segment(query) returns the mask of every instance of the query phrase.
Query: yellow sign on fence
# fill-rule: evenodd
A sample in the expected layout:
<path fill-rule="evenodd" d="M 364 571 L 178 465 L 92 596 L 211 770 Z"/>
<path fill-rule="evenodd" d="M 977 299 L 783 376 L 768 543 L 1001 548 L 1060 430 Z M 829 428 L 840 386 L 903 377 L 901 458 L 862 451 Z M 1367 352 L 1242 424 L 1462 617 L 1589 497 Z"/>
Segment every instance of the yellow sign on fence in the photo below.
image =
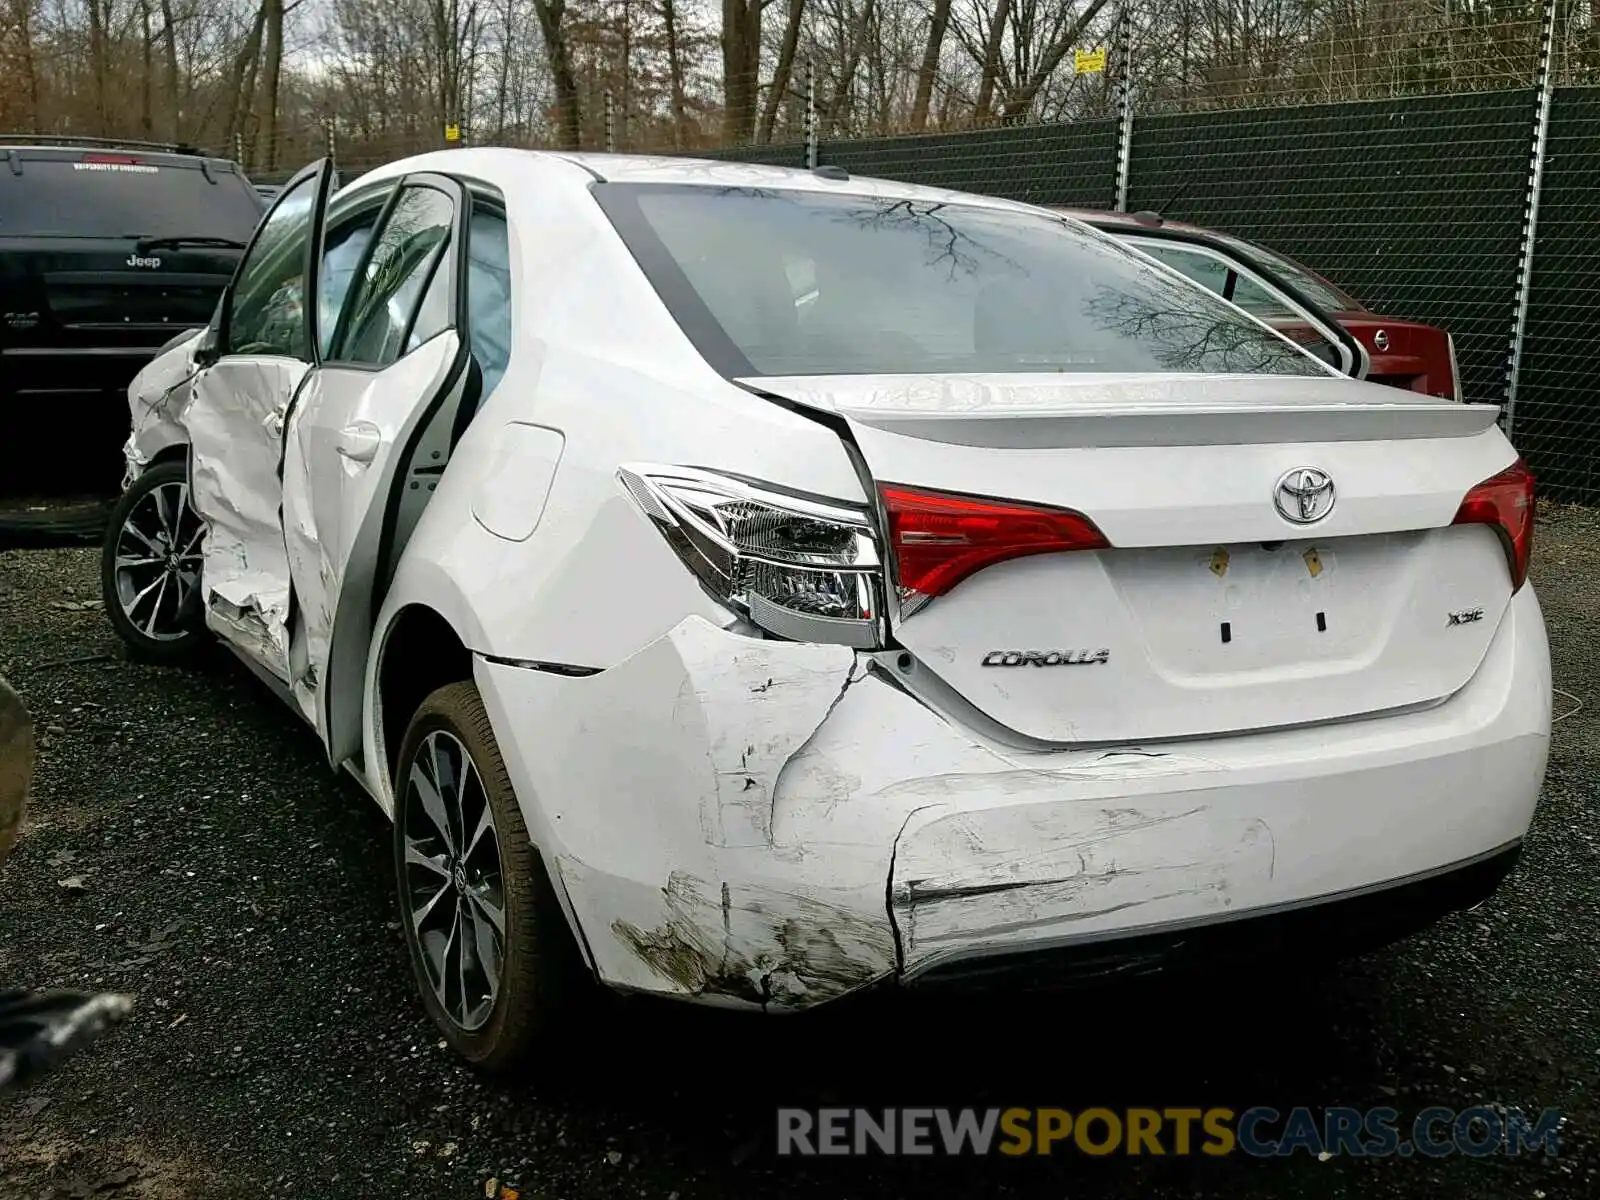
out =
<path fill-rule="evenodd" d="M 461 138 L 460 124 L 451 123 L 444 126 L 444 137 L 447 142 L 459 142 Z"/>
<path fill-rule="evenodd" d="M 1106 61 L 1106 51 L 1102 47 L 1091 50 L 1076 50 L 1074 58 L 1075 73 L 1104 73 Z"/>

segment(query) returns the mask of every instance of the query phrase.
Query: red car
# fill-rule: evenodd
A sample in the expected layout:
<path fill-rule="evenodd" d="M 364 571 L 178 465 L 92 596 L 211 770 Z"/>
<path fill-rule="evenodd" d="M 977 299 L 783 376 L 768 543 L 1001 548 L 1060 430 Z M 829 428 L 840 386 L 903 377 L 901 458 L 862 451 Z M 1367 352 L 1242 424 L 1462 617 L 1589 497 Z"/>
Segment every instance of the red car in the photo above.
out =
<path fill-rule="evenodd" d="M 1315 272 L 1279 253 L 1228 234 L 1165 219 L 1152 212 L 1129 213 L 1054 207 L 1055 211 L 1091 225 L 1156 258 L 1235 303 L 1352 376 L 1433 396 L 1461 401 L 1462 397 L 1453 339 L 1447 331 L 1420 322 L 1379 315 Z"/>

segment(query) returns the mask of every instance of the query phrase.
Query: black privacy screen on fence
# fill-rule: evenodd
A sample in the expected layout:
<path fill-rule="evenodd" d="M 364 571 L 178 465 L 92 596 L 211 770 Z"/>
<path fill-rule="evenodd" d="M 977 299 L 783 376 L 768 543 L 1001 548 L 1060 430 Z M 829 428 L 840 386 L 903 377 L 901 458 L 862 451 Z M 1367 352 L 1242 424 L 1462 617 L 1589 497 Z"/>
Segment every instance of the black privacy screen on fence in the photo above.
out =
<path fill-rule="evenodd" d="M 1553 498 L 1600 504 L 1600 387 L 1595 370 L 1595 333 L 1600 324 L 1600 88 L 1568 87 L 1555 91 L 1538 220 L 1528 324 L 1514 428 L 1514 439 Z"/>
<path fill-rule="evenodd" d="M 821 144 L 818 161 L 861 175 L 998 196 L 1031 203 L 1110 207 L 1114 198 L 1117 121 L 1108 119 L 1065 125 L 1026 125 L 964 133 L 828 141 Z M 715 152 L 716 158 L 795 167 L 804 166 L 805 146 L 798 143 Z"/>
<path fill-rule="evenodd" d="M 1139 116 L 1133 124 L 1128 206 L 1236 233 L 1299 258 L 1383 314 L 1422 320 L 1448 329 L 1454 335 L 1466 400 L 1504 405 L 1538 92 L 1526 89 L 1355 102 Z M 1551 500 L 1600 503 L 1600 405 L 1587 346 L 1600 306 L 1600 89 L 1568 87 L 1555 91 L 1533 266 L 1533 284 L 1513 436 Z M 1111 208 L 1115 204 L 1118 122 L 1097 119 L 1064 126 L 1031 125 L 970 133 L 821 142 L 818 160 L 859 174 L 992 194 L 1035 203 Z M 717 157 L 803 166 L 804 147 L 788 145 L 720 152 Z"/>

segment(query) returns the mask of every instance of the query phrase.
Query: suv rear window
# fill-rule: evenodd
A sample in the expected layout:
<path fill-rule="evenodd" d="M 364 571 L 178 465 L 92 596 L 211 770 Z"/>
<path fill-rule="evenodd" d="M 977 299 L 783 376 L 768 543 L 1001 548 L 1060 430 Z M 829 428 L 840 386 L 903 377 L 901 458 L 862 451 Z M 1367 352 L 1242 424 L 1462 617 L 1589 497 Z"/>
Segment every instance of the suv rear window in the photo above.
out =
<path fill-rule="evenodd" d="M 174 161 L 135 155 L 16 151 L 22 174 L 8 168 L 0 157 L 0 236 L 69 236 L 94 237 L 161 236 L 214 237 L 246 241 L 261 217 L 261 203 L 239 174 L 213 168 L 215 183 L 208 181 L 198 161 Z"/>
<path fill-rule="evenodd" d="M 1324 375 L 1326 367 L 1224 302 L 1156 267 L 1112 239 L 1043 215 L 950 202 L 762 188 L 597 184 L 594 193 L 682 328 L 707 360 L 726 375 L 1177 372 Z"/>

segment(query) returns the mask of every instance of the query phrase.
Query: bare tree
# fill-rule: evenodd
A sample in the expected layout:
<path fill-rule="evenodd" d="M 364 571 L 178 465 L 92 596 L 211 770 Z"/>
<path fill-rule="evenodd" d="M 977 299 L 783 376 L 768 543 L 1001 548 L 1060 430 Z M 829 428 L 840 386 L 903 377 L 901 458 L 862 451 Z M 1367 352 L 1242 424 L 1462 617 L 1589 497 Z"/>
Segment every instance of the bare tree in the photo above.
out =
<path fill-rule="evenodd" d="M 1030 76 L 1020 83 L 1007 99 L 1003 111 L 1003 116 L 1013 118 L 1025 115 L 1032 106 L 1037 95 L 1055 72 L 1068 51 L 1072 49 L 1088 26 L 1105 6 L 1108 0 L 1091 0 L 1083 12 L 1061 30 L 1045 51 Z"/>
<path fill-rule="evenodd" d="M 756 118 L 761 44 L 761 15 L 769 0 L 723 0 L 721 43 L 722 48 L 724 104 L 722 122 L 722 134 L 725 145 L 750 143 Z"/>
<path fill-rule="evenodd" d="M 778 111 L 789 90 L 795 56 L 805 10 L 805 0 L 788 0 L 787 14 L 774 77 L 768 89 L 758 132 L 758 141 L 765 144 L 771 141 Z"/>
<path fill-rule="evenodd" d="M 566 13 L 565 0 L 533 0 L 545 42 L 546 54 L 555 88 L 558 145 L 568 149 L 579 149 L 581 137 L 581 120 L 576 79 L 573 73 L 569 46 L 563 22 Z"/>
<path fill-rule="evenodd" d="M 685 137 L 685 118 L 686 96 L 684 82 L 684 58 L 680 35 L 680 26 L 675 0 L 660 0 L 665 46 L 668 62 L 672 132 L 672 143 L 675 148 L 682 148 Z"/>
<path fill-rule="evenodd" d="M 944 40 L 949 23 L 951 10 L 951 0 L 935 0 L 922 59 L 918 72 L 916 95 L 909 122 L 910 132 L 921 133 L 925 128 Z"/>

